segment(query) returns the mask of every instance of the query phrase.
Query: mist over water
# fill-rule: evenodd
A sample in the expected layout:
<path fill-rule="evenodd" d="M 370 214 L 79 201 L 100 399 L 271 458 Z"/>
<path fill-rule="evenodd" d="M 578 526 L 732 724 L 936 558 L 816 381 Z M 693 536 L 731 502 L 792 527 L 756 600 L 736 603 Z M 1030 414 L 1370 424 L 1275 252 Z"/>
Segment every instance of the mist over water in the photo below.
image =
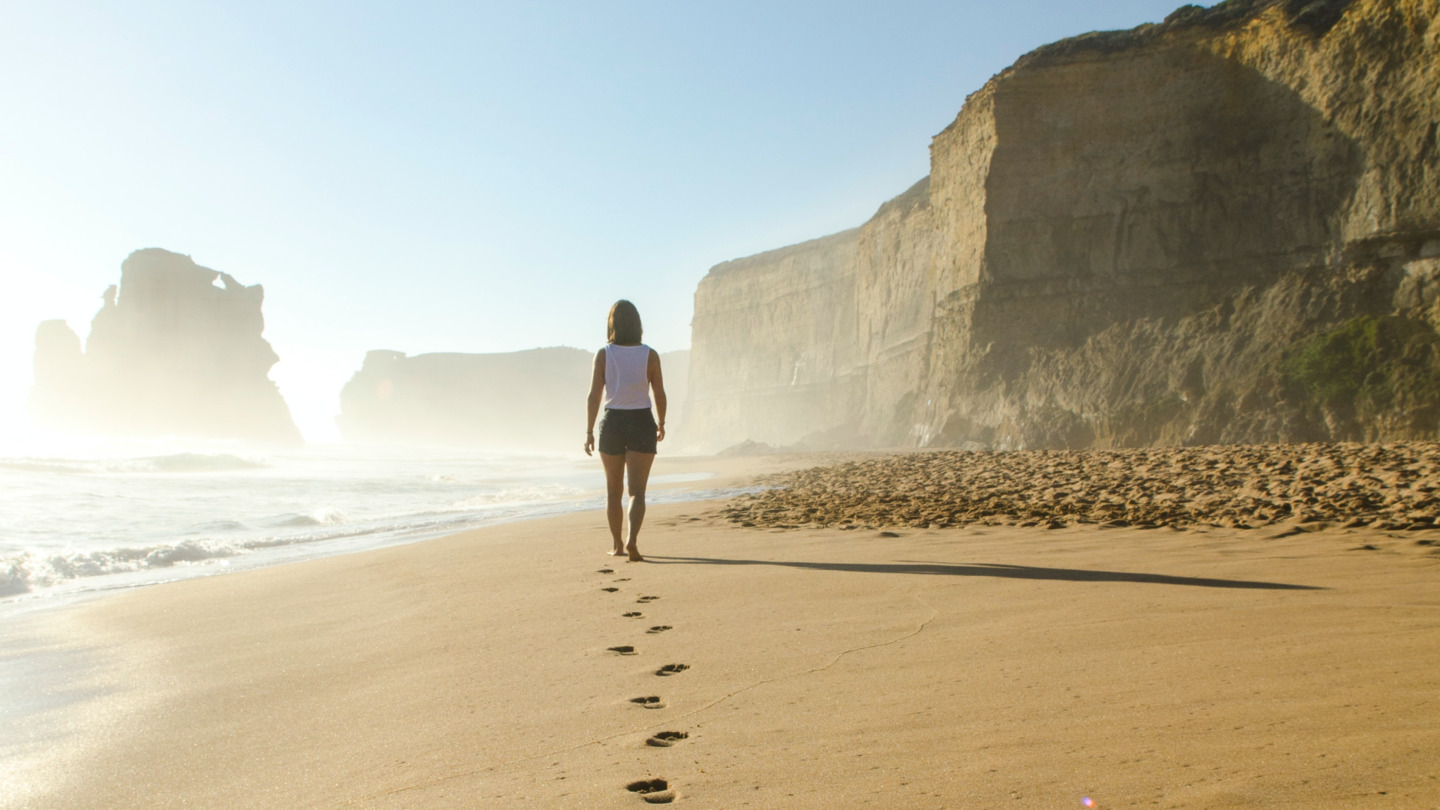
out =
<path fill-rule="evenodd" d="M 443 535 L 485 524 L 599 506 L 604 475 L 593 458 L 333 446 L 267 453 L 219 443 L 153 441 L 74 444 L 62 451 L 0 452 L 0 614 L 86 594 L 348 552 Z"/>

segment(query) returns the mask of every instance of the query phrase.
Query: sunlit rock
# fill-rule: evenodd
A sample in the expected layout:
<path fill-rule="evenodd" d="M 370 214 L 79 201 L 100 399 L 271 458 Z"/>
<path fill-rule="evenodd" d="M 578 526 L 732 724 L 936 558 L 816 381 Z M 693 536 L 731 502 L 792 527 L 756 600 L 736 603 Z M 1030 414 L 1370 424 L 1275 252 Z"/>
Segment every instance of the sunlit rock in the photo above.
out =
<path fill-rule="evenodd" d="M 283 399 L 268 374 L 278 357 L 263 336 L 262 287 L 242 285 L 229 275 L 197 265 L 187 256 L 153 248 L 136 251 L 123 262 L 120 286 L 107 289 L 103 306 L 92 321 L 90 334 L 83 353 L 78 338 L 63 321 L 44 321 L 37 331 L 30 413 L 36 424 L 61 431 L 124 436 L 178 436 L 235 439 L 291 444 L 302 441 Z"/>
<path fill-rule="evenodd" d="M 687 431 L 713 449 L 750 439 L 777 445 L 1056 448 L 1345 439 L 1436 438 L 1440 430 L 1440 126 L 1440 42 L 1431 33 L 1440 8 L 1436 0 L 1232 0 L 1210 8 L 1185 6 L 1160 25 L 1086 35 L 1039 48 L 970 95 L 957 117 L 931 144 L 931 174 L 854 231 L 715 266 L 698 288 L 692 340 L 694 373 Z"/>

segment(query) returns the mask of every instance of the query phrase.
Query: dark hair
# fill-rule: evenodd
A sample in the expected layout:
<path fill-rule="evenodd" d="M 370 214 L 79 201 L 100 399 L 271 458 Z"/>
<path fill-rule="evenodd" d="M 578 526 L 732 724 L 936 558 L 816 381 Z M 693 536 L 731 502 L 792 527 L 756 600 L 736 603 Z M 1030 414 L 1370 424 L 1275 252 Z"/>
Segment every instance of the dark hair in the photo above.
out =
<path fill-rule="evenodd" d="M 637 309 L 630 301 L 622 299 L 616 302 L 610 309 L 607 325 L 607 341 L 611 343 L 624 344 L 637 344 L 641 343 L 643 331 L 640 316 Z"/>

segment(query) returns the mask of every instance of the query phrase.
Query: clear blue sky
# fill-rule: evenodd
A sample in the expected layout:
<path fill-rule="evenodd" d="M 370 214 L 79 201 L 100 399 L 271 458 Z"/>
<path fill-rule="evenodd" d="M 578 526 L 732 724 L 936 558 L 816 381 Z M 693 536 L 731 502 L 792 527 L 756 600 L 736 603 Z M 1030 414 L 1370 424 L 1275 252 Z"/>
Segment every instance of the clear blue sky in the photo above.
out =
<path fill-rule="evenodd" d="M 81 337 L 126 254 L 140 247 L 164 247 L 266 289 L 267 336 L 282 359 L 272 372 L 309 438 L 332 439 L 338 392 L 369 350 L 492 352 L 553 345 L 599 347 L 606 308 L 619 296 L 634 299 L 645 318 L 647 342 L 663 351 L 688 347 L 694 287 L 710 265 L 852 227 L 928 172 L 928 143 L 988 78 L 1037 45 L 1072 35 L 1160 21 L 1180 0 L 805 3 L 541 2 L 78 2 L 56 1 L 0 4 L 0 273 L 0 419 L 23 412 L 36 324 L 64 317 Z"/>

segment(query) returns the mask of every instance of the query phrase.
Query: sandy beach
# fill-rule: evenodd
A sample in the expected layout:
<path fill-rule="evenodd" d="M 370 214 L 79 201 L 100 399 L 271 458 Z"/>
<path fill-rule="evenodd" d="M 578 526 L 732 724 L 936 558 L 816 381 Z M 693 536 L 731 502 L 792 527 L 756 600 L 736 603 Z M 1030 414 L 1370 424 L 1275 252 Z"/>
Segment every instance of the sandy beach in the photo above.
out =
<path fill-rule="evenodd" d="M 71 734 L 11 782 L 7 808 L 641 807 L 651 800 L 698 807 L 1138 807 L 1440 808 L 1440 562 L 1425 531 L 1406 531 L 1388 518 L 1347 528 L 1335 521 L 1215 522 L 1150 529 L 1078 521 L 1022 526 L 1020 520 L 926 528 L 872 514 L 862 523 L 782 529 L 736 522 L 748 500 L 652 506 L 642 541 L 646 564 L 612 560 L 602 512 L 490 527 L 430 542 L 134 591 L 40 618 L 32 629 L 92 663 L 69 712 L 80 717 Z M 803 459 L 726 461 L 729 477 L 805 466 Z M 1419 491 L 1428 472 L 1377 486 Z M 876 462 L 870 474 L 901 480 L 894 462 Z"/>

